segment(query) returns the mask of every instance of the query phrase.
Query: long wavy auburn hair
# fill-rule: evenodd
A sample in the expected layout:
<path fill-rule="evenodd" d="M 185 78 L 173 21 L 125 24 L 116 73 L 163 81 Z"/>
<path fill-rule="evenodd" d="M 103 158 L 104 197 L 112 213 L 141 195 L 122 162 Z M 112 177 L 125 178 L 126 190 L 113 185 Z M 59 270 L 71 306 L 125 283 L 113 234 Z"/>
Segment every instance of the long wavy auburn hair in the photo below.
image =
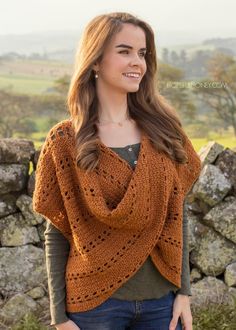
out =
<path fill-rule="evenodd" d="M 101 61 L 104 50 L 113 36 L 117 33 L 121 31 L 123 24 L 128 23 L 142 28 L 145 33 L 146 41 L 147 53 L 145 57 L 147 68 L 146 72 L 141 81 L 137 92 L 127 94 L 127 100 L 129 112 L 129 116 L 134 120 L 140 129 L 146 133 L 155 149 L 166 153 L 172 160 L 182 164 L 187 162 L 187 158 L 186 153 L 183 147 L 185 140 L 185 135 L 179 118 L 174 108 L 170 106 L 163 96 L 158 93 L 157 80 L 157 63 L 154 37 L 154 33 L 152 29 L 147 23 L 128 13 L 122 12 L 116 12 L 97 16 L 87 25 L 84 31 L 77 50 L 75 60 L 74 71 L 71 80 L 67 98 L 68 110 L 71 116 L 72 124 L 75 132 L 76 142 L 76 156 L 77 166 L 87 171 L 94 170 L 99 163 L 98 130 L 96 124 L 98 120 L 98 100 L 96 92 L 96 85 L 94 75 L 93 65 L 97 62 Z"/>

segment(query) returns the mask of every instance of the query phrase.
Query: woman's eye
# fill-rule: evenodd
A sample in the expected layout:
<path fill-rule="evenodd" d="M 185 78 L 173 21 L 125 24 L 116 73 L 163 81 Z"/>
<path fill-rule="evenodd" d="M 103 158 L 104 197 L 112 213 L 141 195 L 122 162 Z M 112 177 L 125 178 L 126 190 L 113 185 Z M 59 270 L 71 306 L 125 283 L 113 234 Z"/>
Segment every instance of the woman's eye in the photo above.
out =
<path fill-rule="evenodd" d="M 141 58 L 142 57 L 145 57 L 146 53 L 144 52 L 140 53 Z"/>
<path fill-rule="evenodd" d="M 124 53 L 127 54 L 130 52 L 128 50 L 125 50 L 118 52 L 122 54 Z M 141 57 L 145 57 L 146 53 L 144 52 L 140 52 L 139 55 Z"/>

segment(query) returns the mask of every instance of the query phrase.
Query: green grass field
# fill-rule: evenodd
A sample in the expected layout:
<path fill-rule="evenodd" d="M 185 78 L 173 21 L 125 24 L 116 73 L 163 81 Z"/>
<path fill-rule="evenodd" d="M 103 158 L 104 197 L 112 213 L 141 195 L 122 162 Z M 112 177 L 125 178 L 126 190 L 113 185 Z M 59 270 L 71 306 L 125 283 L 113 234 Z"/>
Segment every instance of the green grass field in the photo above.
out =
<path fill-rule="evenodd" d="M 53 86 L 53 80 L 31 76 L 17 75 L 8 76 L 0 75 L 0 89 L 2 89 L 6 88 L 11 90 L 11 91 L 15 93 L 26 94 L 41 94 L 47 91 L 47 89 L 52 88 Z"/>
<path fill-rule="evenodd" d="M 45 92 L 53 86 L 55 80 L 64 75 L 71 73 L 71 65 L 66 63 L 62 63 L 58 61 L 42 61 L 18 59 L 13 61 L 11 60 L 7 61 L 7 60 L 0 62 L 0 89 L 10 88 L 11 92 L 26 94 L 40 94 Z"/>
<path fill-rule="evenodd" d="M 191 140 L 196 151 L 199 151 L 201 147 L 207 144 L 208 142 L 213 141 L 214 141 L 222 145 L 226 148 L 231 148 L 231 149 L 235 148 L 236 150 L 236 137 L 230 136 L 232 137 L 222 137 L 220 136 L 213 139 L 199 138 L 192 138 Z"/>

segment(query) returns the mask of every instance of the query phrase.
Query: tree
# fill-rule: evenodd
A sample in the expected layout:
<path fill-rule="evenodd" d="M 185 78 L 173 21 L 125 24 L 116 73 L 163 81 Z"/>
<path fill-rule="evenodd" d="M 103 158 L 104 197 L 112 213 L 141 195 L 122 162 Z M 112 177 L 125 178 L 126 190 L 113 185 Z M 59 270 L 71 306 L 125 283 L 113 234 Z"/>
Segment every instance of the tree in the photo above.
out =
<path fill-rule="evenodd" d="M 180 55 L 180 65 L 182 69 L 185 69 L 186 68 L 187 60 L 187 55 L 185 50 L 181 50 Z"/>
<path fill-rule="evenodd" d="M 210 58 L 212 55 L 212 51 L 208 50 L 197 50 L 193 55 L 191 59 L 188 62 L 188 68 L 187 72 L 189 77 L 196 77 L 201 78 L 206 76 L 207 74 L 207 62 Z"/>
<path fill-rule="evenodd" d="M 30 108 L 29 97 L 25 95 L 19 95 L 13 94 L 3 90 L 0 90 L 0 114 L 1 112 L 0 121 L 0 137 L 5 138 L 12 137 L 14 132 L 21 128 L 21 120 L 33 114 Z"/>
<path fill-rule="evenodd" d="M 165 63 L 161 63 L 159 68 L 158 83 L 159 89 L 162 94 L 169 100 L 179 113 L 185 123 L 192 122 L 195 118 L 196 112 L 196 108 L 193 102 L 192 103 L 192 98 L 190 90 L 188 86 L 184 80 L 184 74 L 182 70 Z"/>
<path fill-rule="evenodd" d="M 65 96 L 67 94 L 69 86 L 70 81 L 70 77 L 69 75 L 65 75 L 61 77 L 54 81 L 54 90 L 61 95 Z"/>
<path fill-rule="evenodd" d="M 0 90 L 0 137 L 5 138 L 12 137 L 16 133 L 24 134 L 25 136 L 29 135 L 33 132 L 37 131 L 36 119 L 43 117 L 47 118 L 48 125 L 53 124 L 62 119 L 65 119 L 67 115 L 66 110 L 65 98 L 60 95 L 26 95 L 14 94 L 9 92 L 5 90 Z M 45 130 L 49 129 L 45 126 Z"/>
<path fill-rule="evenodd" d="M 65 96 L 56 94 L 52 94 L 46 95 L 48 94 L 44 94 L 42 95 L 36 95 L 30 99 L 31 106 L 34 110 L 34 113 L 38 116 L 45 116 L 54 117 L 58 119 L 66 116 L 66 100 Z"/>
<path fill-rule="evenodd" d="M 202 100 L 212 109 L 215 111 L 218 116 L 224 123 L 233 127 L 234 131 L 234 135 L 236 136 L 236 62 L 234 58 L 228 55 L 220 53 L 216 53 L 208 62 L 207 66 L 209 79 L 203 80 L 196 85 L 195 94 Z"/>
<path fill-rule="evenodd" d="M 162 58 L 163 62 L 168 63 L 169 63 L 169 50 L 166 48 L 165 47 L 162 51 Z"/>
<path fill-rule="evenodd" d="M 170 59 L 171 64 L 175 66 L 176 68 L 179 64 L 179 56 L 176 51 L 173 50 L 172 52 L 171 50 Z"/>

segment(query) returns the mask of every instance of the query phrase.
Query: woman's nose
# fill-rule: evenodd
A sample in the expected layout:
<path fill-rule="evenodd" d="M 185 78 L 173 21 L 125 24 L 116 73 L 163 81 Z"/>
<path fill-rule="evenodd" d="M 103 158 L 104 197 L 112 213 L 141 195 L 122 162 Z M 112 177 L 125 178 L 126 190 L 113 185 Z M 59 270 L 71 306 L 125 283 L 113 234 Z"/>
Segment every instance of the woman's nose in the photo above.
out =
<path fill-rule="evenodd" d="M 130 63 L 132 66 L 137 65 L 141 65 L 142 63 L 142 61 L 141 57 L 137 54 L 138 55 L 133 55 L 130 61 Z"/>

